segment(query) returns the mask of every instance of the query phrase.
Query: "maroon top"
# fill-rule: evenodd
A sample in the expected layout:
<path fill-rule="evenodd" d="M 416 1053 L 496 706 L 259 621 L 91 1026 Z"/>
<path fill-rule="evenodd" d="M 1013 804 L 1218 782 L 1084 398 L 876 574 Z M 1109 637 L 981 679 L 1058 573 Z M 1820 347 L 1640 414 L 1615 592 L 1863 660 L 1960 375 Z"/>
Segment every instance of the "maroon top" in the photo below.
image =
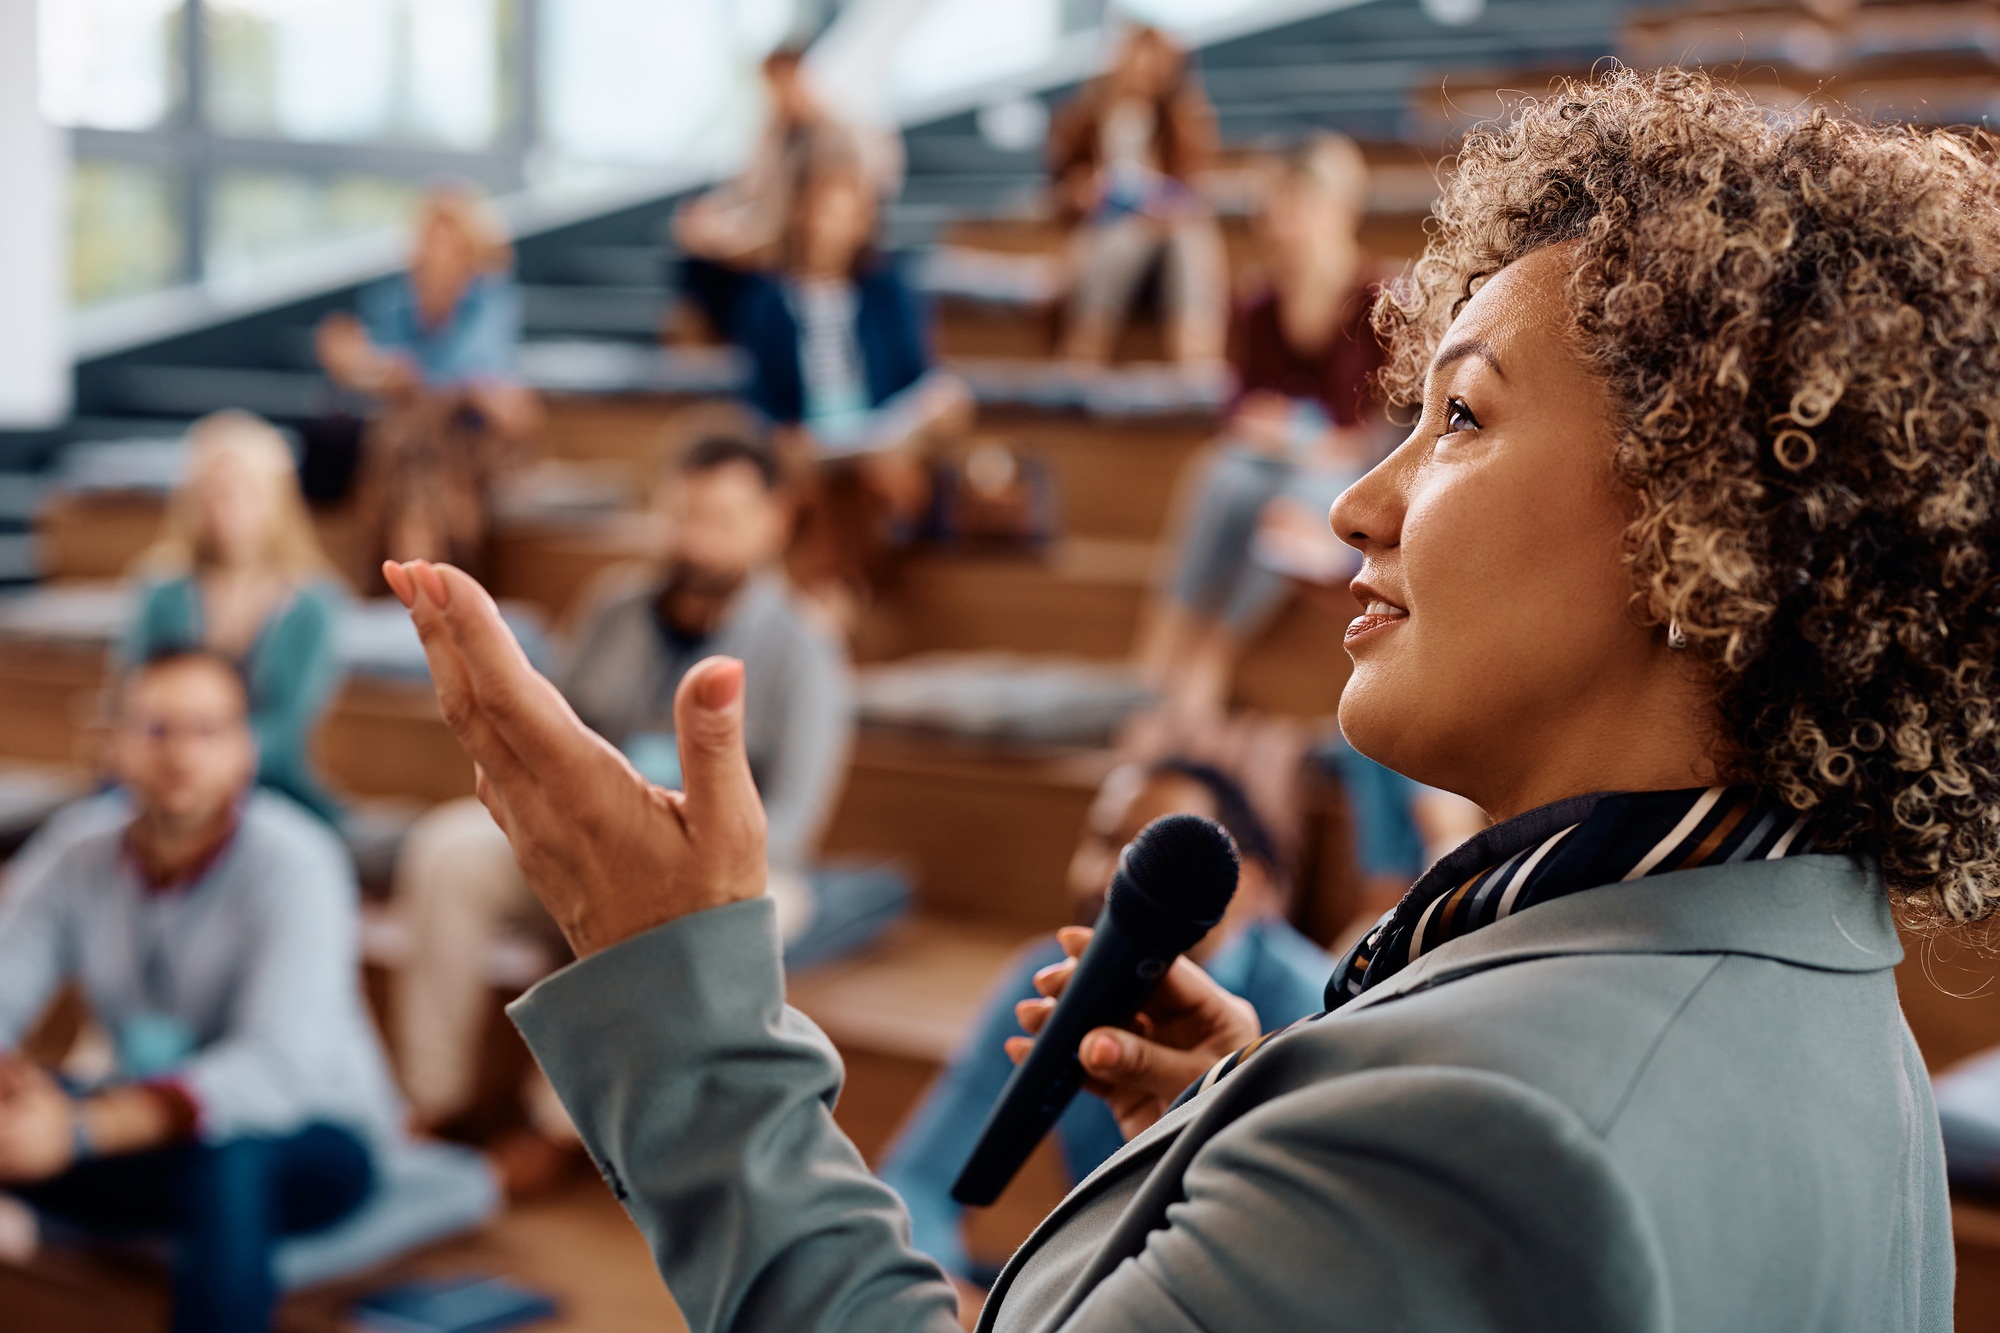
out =
<path fill-rule="evenodd" d="M 1291 398 L 1317 400 L 1333 423 L 1345 427 L 1356 425 L 1377 400 L 1371 376 L 1384 364 L 1385 353 L 1368 320 L 1378 289 L 1376 282 L 1356 286 L 1343 301 L 1326 346 L 1308 354 L 1295 349 L 1286 335 L 1275 295 L 1268 289 L 1236 306 L 1229 331 L 1228 356 L 1239 377 L 1239 395 L 1261 390 Z"/>

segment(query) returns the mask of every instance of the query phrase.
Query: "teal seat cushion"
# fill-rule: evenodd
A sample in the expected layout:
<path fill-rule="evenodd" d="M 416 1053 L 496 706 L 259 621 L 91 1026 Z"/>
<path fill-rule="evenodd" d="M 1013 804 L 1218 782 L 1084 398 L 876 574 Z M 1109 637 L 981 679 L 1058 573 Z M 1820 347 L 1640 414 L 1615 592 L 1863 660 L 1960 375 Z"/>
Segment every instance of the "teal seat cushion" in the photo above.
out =
<path fill-rule="evenodd" d="M 500 1189 L 482 1157 L 469 1149 L 437 1142 L 414 1142 L 398 1146 L 381 1160 L 377 1186 L 367 1203 L 351 1217 L 329 1229 L 283 1242 L 275 1254 L 275 1274 L 281 1289 L 291 1290 L 346 1276 L 386 1262 L 414 1248 L 469 1230 L 491 1217 L 501 1205 Z"/>

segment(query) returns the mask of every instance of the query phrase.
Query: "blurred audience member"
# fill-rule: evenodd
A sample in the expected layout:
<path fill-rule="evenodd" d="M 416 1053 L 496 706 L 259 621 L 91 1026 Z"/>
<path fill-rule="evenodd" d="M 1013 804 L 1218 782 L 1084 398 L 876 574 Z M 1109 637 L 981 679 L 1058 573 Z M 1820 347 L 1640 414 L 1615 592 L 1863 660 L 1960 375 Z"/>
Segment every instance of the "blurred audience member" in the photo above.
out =
<path fill-rule="evenodd" d="M 848 166 L 858 172 L 871 198 L 888 198 L 900 187 L 903 161 L 899 136 L 848 122 L 830 111 L 813 91 L 800 48 L 784 46 L 768 55 L 761 66 L 770 113 L 749 161 L 737 178 L 688 202 L 674 216 L 674 237 L 684 255 L 681 273 L 682 293 L 707 326 L 706 335 L 735 342 L 737 310 L 751 274 L 779 264 L 784 233 L 807 180 L 829 165 Z"/>
<path fill-rule="evenodd" d="M 766 453 L 739 438 L 711 436 L 685 452 L 663 494 L 666 540 L 658 569 L 641 578 L 617 576 L 584 613 L 559 687 L 584 722 L 620 748 L 647 779 L 669 788 L 680 785 L 672 701 L 682 674 L 708 655 L 727 654 L 746 662 L 746 745 L 768 820 L 772 885 L 788 947 L 818 951 L 826 936 L 858 943 L 900 909 L 900 893 L 884 895 L 881 884 L 839 882 L 819 893 L 805 872 L 843 778 L 853 725 L 852 685 L 842 650 L 801 615 L 776 567 L 790 523 L 775 466 Z M 411 952 L 397 980 L 393 1006 L 405 1083 L 420 1119 L 433 1127 L 450 1122 L 468 1108 L 488 1006 L 486 964 L 492 942 L 509 925 L 528 925 L 553 945 L 560 943 L 515 866 L 506 837 L 476 799 L 438 806 L 411 829 L 394 877 L 397 911 L 411 932 Z M 516 1192 L 531 1191 L 564 1163 L 574 1133 L 538 1076 L 528 1088 L 532 1132 L 501 1146 L 498 1169 Z"/>
<path fill-rule="evenodd" d="M 1071 245 L 1072 292 L 1063 354 L 1091 364 L 1108 364 L 1137 292 L 1156 265 L 1162 271 L 1167 355 L 1176 362 L 1211 365 L 1222 357 L 1228 305 L 1226 259 L 1220 231 L 1195 182 L 1217 149 L 1213 111 L 1188 66 L 1187 54 L 1159 30 L 1139 25 L 1130 31 L 1110 69 L 1062 108 L 1051 128 L 1047 155 L 1061 213 L 1076 223 Z"/>
<path fill-rule="evenodd" d="M 1069 870 L 1080 919 L 1094 921 L 1124 846 L 1152 819 L 1183 811 L 1216 819 L 1231 832 L 1243 857 L 1239 885 L 1224 920 L 1190 953 L 1220 984 L 1251 1002 L 1265 1031 L 1320 1011 L 1334 961 L 1286 923 L 1283 916 L 1287 895 L 1272 837 L 1235 780 L 1206 765 L 1175 759 L 1147 767 L 1127 765 L 1113 771 L 1101 788 Z M 909 1205 L 914 1247 L 935 1259 L 960 1282 L 985 1282 L 991 1275 L 975 1272 L 960 1238 L 961 1209 L 949 1196 L 950 1185 L 969 1155 L 987 1114 L 1013 1070 L 1005 1042 L 1020 1033 L 1015 1006 L 1036 1000 L 1035 974 L 1066 956 L 1053 937 L 1031 946 L 1016 960 L 991 996 L 969 1039 L 938 1079 L 885 1157 L 881 1175 Z M 1079 1181 L 1125 1142 L 1108 1107 L 1087 1092 L 1072 1102 L 1056 1125 L 1057 1142 L 1071 1181 Z"/>
<path fill-rule="evenodd" d="M 359 990 L 357 896 L 347 854 L 329 830 L 279 796 L 251 790 L 257 758 L 246 688 L 231 661 L 201 649 L 159 657 L 134 669 L 122 687 L 113 756 L 124 787 L 64 810 L 28 844 L 0 883 L 0 1051 L 12 1051 L 60 987 L 75 982 L 116 1046 L 116 1076 L 93 1087 L 76 1086 L 14 1054 L 0 1055 L 0 1184 L 46 1215 L 110 1240 L 155 1235 L 173 1242 L 173 1327 L 181 1333 L 262 1333 L 276 1303 L 271 1254 L 280 1238 L 323 1229 L 353 1213 L 372 1191 L 376 1164 L 399 1136 L 401 1112 Z"/>
<path fill-rule="evenodd" d="M 919 518 L 931 498 L 926 453 L 931 444 L 967 429 L 973 406 L 962 381 L 933 365 L 926 309 L 896 268 L 875 251 L 876 206 L 865 178 L 850 166 L 834 165 L 817 172 L 795 199 L 780 274 L 754 280 L 740 307 L 742 341 L 752 360 L 748 402 L 778 428 L 781 452 L 791 465 L 832 464 L 832 474 L 816 486 L 812 520 L 826 547 L 810 582 L 865 583 L 871 562 Z M 846 480 L 859 480 L 858 495 L 849 496 Z"/>
<path fill-rule="evenodd" d="M 1316 136 L 1290 158 L 1271 191 L 1262 221 L 1269 257 L 1269 287 L 1238 305 L 1230 331 L 1230 355 L 1241 385 L 1212 464 L 1197 482 L 1188 513 L 1172 543 L 1175 564 L 1163 603 L 1154 608 L 1139 654 L 1142 669 L 1179 715 L 1200 719 L 1223 708 L 1242 645 L 1284 597 L 1288 574 L 1330 584 L 1351 573 L 1347 551 L 1329 531 L 1326 516 L 1333 499 L 1372 464 L 1386 440 L 1386 429 L 1370 385 L 1384 353 L 1368 322 L 1378 274 L 1356 236 L 1366 203 L 1367 171 L 1358 149 L 1344 137 Z"/>
<path fill-rule="evenodd" d="M 477 567 L 487 530 L 489 490 L 494 474 L 541 424 L 538 398 L 514 379 L 521 318 L 519 294 L 508 273 L 512 256 L 502 228 L 485 203 L 464 188 L 435 189 L 426 199 L 407 272 L 363 292 L 360 319 L 343 313 L 329 316 L 318 329 L 318 353 L 329 375 L 342 386 L 378 399 L 382 408 L 369 428 L 357 488 L 365 585 L 376 586 L 381 558 L 431 558 Z"/>
<path fill-rule="evenodd" d="M 162 539 L 142 558 L 138 612 L 116 653 L 117 665 L 129 669 L 168 649 L 201 647 L 238 663 L 247 682 L 260 783 L 292 798 L 330 822 L 339 808 L 313 772 L 309 749 L 312 733 L 341 677 L 334 632 L 344 594 L 319 546 L 299 490 L 291 451 L 275 429 L 256 417 L 230 410 L 201 419 L 189 431 L 190 460 L 186 479 L 171 498 Z"/>

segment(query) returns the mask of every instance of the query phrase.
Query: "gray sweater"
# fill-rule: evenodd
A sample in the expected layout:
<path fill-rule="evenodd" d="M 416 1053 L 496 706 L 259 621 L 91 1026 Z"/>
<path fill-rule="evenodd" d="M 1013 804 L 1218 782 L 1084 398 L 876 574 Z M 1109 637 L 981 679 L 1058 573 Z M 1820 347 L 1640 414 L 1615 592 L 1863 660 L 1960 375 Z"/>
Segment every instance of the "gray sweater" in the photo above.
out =
<path fill-rule="evenodd" d="M 192 884 L 157 893 L 143 887 L 122 847 L 131 808 L 120 792 L 91 797 L 62 811 L 23 849 L 0 880 L 0 1049 L 13 1047 L 66 980 L 80 984 L 95 1016 L 116 1037 L 155 1014 L 177 1019 L 195 1048 L 171 1073 L 198 1104 L 200 1133 L 206 1141 L 286 1133 L 316 1121 L 341 1125 L 384 1149 L 400 1137 L 401 1108 L 361 995 L 358 956 L 358 900 L 348 853 L 325 824 L 281 796 L 259 790 L 248 798 L 238 831 L 213 865 Z"/>
<path fill-rule="evenodd" d="M 740 658 L 746 665 L 745 746 L 768 820 L 768 859 L 773 868 L 803 869 L 841 788 L 854 728 L 854 693 L 849 668 L 841 649 L 800 614 L 780 576 L 767 572 L 753 577 L 737 596 L 713 634 L 681 648 L 669 643 L 654 611 L 657 583 L 628 575 L 617 578 L 593 603 L 576 637 L 569 665 L 559 681 L 563 693 L 585 723 L 611 742 L 624 748 L 635 734 L 673 732 L 673 696 L 684 673 L 699 661 L 717 654 Z"/>

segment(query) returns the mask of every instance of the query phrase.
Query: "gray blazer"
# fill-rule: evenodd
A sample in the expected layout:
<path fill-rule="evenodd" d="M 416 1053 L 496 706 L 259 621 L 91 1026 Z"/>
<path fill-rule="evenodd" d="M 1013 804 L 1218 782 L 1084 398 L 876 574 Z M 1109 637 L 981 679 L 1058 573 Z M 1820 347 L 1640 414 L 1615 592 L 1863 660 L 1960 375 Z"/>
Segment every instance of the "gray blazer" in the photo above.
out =
<path fill-rule="evenodd" d="M 1140 1136 L 1078 1186 L 1010 1260 L 981 1317 L 982 1330 L 1177 1333 L 1283 1330 L 1949 1330 L 1954 1262 L 1939 1131 L 1923 1066 L 1900 1013 L 1892 969 L 1902 954 L 1879 878 L 1838 857 L 1810 857 L 1700 869 L 1590 890 L 1538 905 L 1443 946 L 1334 1014 L 1296 1027 Z M 686 917 L 569 967 L 524 996 L 511 1011 L 611 1184 L 651 1243 L 659 1268 L 694 1330 L 953 1330 L 953 1299 L 934 1266 L 907 1248 L 905 1215 L 830 1119 L 841 1068 L 826 1038 L 785 1005 L 770 907 L 759 901 Z"/>

